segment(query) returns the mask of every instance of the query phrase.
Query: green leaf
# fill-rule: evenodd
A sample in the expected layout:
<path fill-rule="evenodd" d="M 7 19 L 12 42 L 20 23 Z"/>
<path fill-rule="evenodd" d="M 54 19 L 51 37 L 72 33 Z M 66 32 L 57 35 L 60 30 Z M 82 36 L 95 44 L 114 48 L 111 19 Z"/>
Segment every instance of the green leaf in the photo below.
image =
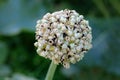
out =
<path fill-rule="evenodd" d="M 6 59 L 7 59 L 8 53 L 8 48 L 6 44 L 6 43 L 0 41 L 0 64 L 4 64 Z"/>
<path fill-rule="evenodd" d="M 0 24 L 1 22 L 0 27 L 0 34 L 9 36 L 14 35 L 15 35 L 19 34 L 22 30 L 35 31 L 35 27 L 36 21 L 42 17 L 47 11 L 46 7 L 42 4 L 42 1 L 31 1 L 27 2 L 23 0 L 8 0 L 7 2 L 2 5 L 0 5 Z"/>
<path fill-rule="evenodd" d="M 7 65 L 0 65 L 0 77 L 6 77 L 10 75 L 12 71 L 10 67 Z"/>

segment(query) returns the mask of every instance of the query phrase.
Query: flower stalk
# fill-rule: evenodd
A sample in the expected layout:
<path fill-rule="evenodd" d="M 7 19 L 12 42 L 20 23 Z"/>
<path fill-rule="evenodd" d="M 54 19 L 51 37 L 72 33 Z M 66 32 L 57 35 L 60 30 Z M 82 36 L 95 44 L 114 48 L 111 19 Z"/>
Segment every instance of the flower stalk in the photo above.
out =
<path fill-rule="evenodd" d="M 53 60 L 50 65 L 49 69 L 46 76 L 45 80 L 52 80 L 56 69 L 57 68 L 57 64 L 54 64 Z"/>

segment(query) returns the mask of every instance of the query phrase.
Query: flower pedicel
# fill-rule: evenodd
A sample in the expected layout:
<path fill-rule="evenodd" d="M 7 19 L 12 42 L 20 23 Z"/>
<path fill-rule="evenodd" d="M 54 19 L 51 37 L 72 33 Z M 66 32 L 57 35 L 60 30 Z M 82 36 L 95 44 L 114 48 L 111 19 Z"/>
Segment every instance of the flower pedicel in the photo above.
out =
<path fill-rule="evenodd" d="M 84 57 L 84 53 L 86 53 L 92 46 L 91 42 L 92 42 L 91 26 L 90 28 L 88 21 L 84 19 L 83 15 L 79 15 L 75 10 L 70 10 L 66 9 L 64 10 L 58 11 L 51 14 L 49 13 L 45 14 L 42 19 L 37 21 L 36 30 L 36 40 L 37 40 L 34 45 L 37 47 L 37 53 L 41 56 L 46 57 L 44 58 L 49 58 L 51 60 L 56 64 L 57 64 L 61 63 L 65 68 L 69 68 L 70 67 L 70 63 L 74 63 L 73 64 L 79 61 Z"/>

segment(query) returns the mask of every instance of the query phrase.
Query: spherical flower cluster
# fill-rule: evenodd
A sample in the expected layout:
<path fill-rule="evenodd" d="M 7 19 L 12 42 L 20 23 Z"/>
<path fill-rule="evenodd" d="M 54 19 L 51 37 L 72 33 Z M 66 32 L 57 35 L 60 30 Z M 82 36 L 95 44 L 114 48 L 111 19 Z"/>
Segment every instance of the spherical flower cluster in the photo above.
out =
<path fill-rule="evenodd" d="M 37 53 L 41 56 L 46 57 L 44 58 L 49 58 L 51 60 L 56 64 L 57 64 L 61 63 L 65 68 L 69 68 L 70 67 L 70 63 L 76 63 L 76 62 L 81 60 L 86 52 L 92 47 L 91 42 L 92 41 L 91 28 L 89 25 L 88 21 L 84 19 L 83 15 L 79 15 L 75 10 L 70 10 L 66 9 L 64 10 L 58 11 L 51 14 L 49 13 L 45 14 L 42 19 L 37 21 L 36 30 L 36 40 L 37 40 L 34 45 L 37 47 Z"/>

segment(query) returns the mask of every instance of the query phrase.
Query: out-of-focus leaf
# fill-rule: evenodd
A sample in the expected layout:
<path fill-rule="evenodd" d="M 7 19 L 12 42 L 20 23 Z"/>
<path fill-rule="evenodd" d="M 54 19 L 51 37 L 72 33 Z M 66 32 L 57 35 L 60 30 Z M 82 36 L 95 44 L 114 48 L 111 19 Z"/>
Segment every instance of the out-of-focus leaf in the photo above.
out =
<path fill-rule="evenodd" d="M 120 15 L 120 7 L 119 9 L 120 5 L 120 1 L 118 0 L 116 0 L 112 1 L 114 0 L 109 0 L 109 1 L 114 8 L 115 10 L 116 8 L 116 10 Z"/>
<path fill-rule="evenodd" d="M 79 62 L 80 66 L 84 66 L 88 67 L 89 65 L 89 67 L 98 66 L 102 66 L 103 62 L 102 61 L 102 57 L 106 50 L 107 50 L 108 44 L 107 39 L 109 32 L 108 34 L 109 29 L 113 26 L 107 27 L 105 26 L 109 24 L 109 22 L 107 20 L 103 21 L 102 19 L 98 19 L 94 18 L 96 19 L 90 19 L 89 18 L 90 22 L 89 21 L 90 25 L 92 28 L 93 42 L 92 41 L 93 46 L 91 50 L 86 53 L 84 59 Z M 112 22 L 111 20 L 110 22 Z"/>
<path fill-rule="evenodd" d="M 7 65 L 0 65 L 0 77 L 6 77 L 10 75 L 12 71 L 11 72 L 11 68 Z"/>
<path fill-rule="evenodd" d="M 69 77 L 78 73 L 79 73 L 80 70 L 81 69 L 76 66 L 71 65 L 69 69 L 65 69 L 63 66 L 61 69 L 62 73 L 67 77 Z"/>
<path fill-rule="evenodd" d="M 99 20 L 91 20 L 91 27 L 94 27 L 92 28 L 93 30 L 93 48 L 86 54 L 85 55 L 85 56 L 82 61 L 79 62 L 80 66 L 91 67 L 98 66 L 102 68 L 106 71 L 116 74 L 120 75 L 120 62 L 119 64 L 120 58 L 120 51 L 119 47 L 120 43 L 120 33 L 119 28 L 120 23 L 119 19 L 116 19 L 112 20 L 103 20 L 105 21 Z M 94 22 L 92 22 L 92 21 L 96 21 Z"/>
<path fill-rule="evenodd" d="M 22 74 L 18 73 L 14 74 L 10 80 L 38 80 L 32 77 L 26 76 Z"/>
<path fill-rule="evenodd" d="M 107 71 L 115 74 L 120 75 L 120 61 L 119 63 L 120 59 L 120 46 L 119 48 L 120 44 L 120 33 L 119 29 L 120 25 L 119 27 L 120 23 L 116 22 L 114 26 L 114 29 L 110 29 L 110 33 L 108 39 L 108 41 L 109 45 L 107 46 L 109 46 L 107 51 L 106 52 L 103 57 L 104 63 L 103 62 L 104 65 L 103 66 Z"/>
<path fill-rule="evenodd" d="M 23 0 L 10 0 L 5 3 L 6 4 L 0 5 L 0 24 L 1 22 L 0 27 L 0 34 L 5 35 L 15 35 L 20 33 L 22 29 L 23 30 L 34 31 L 35 29 L 36 20 L 41 18 L 47 11 L 46 7 L 42 4 L 42 1 L 37 1 L 39 0 L 33 1 L 26 2 L 28 3 L 26 4 L 27 3 Z"/>
<path fill-rule="evenodd" d="M 8 55 L 8 48 L 6 44 L 6 43 L 0 41 L 0 65 L 4 63 Z"/>
<path fill-rule="evenodd" d="M 103 55 L 107 49 L 108 45 L 107 40 L 107 34 L 106 33 L 104 34 L 99 35 L 97 39 L 96 40 L 95 39 L 93 43 L 93 47 L 87 54 L 86 52 L 85 56 L 83 60 L 84 64 L 82 65 L 91 66 L 89 67 L 98 66 L 102 66 L 103 64 L 102 59 Z M 84 63 L 84 61 L 85 61 L 85 62 Z"/>
<path fill-rule="evenodd" d="M 106 18 L 109 18 L 110 16 L 108 10 L 107 10 L 105 5 L 104 4 L 102 0 L 93 0 L 93 1 L 98 8 Z"/>

